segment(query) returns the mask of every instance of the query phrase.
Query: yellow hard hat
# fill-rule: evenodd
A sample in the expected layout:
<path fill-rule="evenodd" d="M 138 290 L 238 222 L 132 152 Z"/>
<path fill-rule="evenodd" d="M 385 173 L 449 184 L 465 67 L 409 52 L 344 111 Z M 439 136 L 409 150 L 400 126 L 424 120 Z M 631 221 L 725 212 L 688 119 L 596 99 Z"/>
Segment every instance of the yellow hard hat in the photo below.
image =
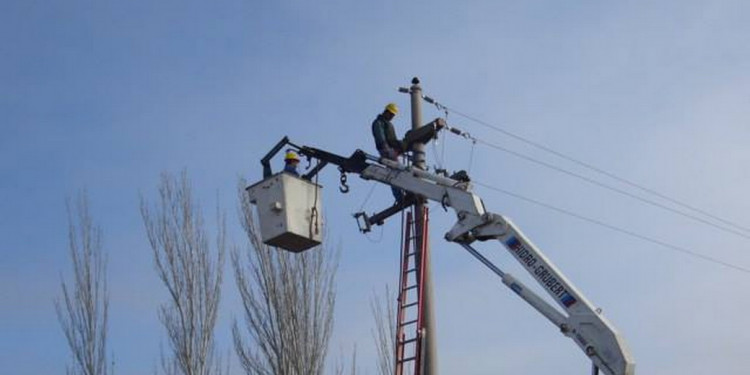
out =
<path fill-rule="evenodd" d="M 292 151 L 288 151 L 286 154 L 284 161 L 295 161 L 299 162 L 300 159 L 299 158 L 296 153 Z"/>
<path fill-rule="evenodd" d="M 395 115 L 398 113 L 398 108 L 395 103 L 390 103 L 386 105 L 385 110 Z"/>

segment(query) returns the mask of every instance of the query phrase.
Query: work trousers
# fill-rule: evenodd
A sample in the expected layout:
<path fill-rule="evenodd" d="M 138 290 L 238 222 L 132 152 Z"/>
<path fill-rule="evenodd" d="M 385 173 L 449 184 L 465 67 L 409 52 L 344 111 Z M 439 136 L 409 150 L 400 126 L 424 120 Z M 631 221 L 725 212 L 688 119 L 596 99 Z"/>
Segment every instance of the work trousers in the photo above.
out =
<path fill-rule="evenodd" d="M 382 158 L 398 162 L 398 158 L 399 154 L 397 150 L 389 147 L 378 149 L 381 158 Z M 396 202 L 400 202 L 403 198 L 404 194 L 404 191 L 396 187 L 392 186 L 391 185 L 391 189 Z"/>

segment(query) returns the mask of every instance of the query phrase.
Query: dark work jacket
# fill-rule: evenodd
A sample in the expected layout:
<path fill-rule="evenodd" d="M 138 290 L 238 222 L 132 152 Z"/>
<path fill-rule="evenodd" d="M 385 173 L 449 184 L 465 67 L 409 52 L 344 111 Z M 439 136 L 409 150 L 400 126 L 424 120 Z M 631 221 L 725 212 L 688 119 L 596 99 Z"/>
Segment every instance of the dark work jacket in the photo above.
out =
<path fill-rule="evenodd" d="M 376 146 L 379 151 L 389 148 L 397 150 L 399 154 L 402 150 L 402 146 L 401 143 L 396 136 L 393 124 L 380 114 L 372 123 L 372 131 Z"/>
<path fill-rule="evenodd" d="M 297 167 L 292 165 L 292 164 L 287 163 L 284 168 L 284 172 L 286 172 L 298 177 L 299 177 L 299 172 L 297 171 Z"/>

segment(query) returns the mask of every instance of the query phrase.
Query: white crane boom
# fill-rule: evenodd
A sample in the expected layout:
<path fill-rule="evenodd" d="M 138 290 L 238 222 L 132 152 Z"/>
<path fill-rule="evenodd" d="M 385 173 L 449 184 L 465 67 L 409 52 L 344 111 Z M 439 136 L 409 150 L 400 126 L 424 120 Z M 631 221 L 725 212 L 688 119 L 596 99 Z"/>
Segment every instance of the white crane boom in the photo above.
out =
<path fill-rule="evenodd" d="M 508 219 L 501 215 L 487 212 L 481 198 L 471 192 L 468 179 L 454 179 L 407 166 L 391 160 L 375 157 L 358 150 L 348 158 L 310 147 L 293 145 L 286 137 L 262 160 L 266 179 L 248 188 L 251 196 L 269 189 L 272 184 L 264 183 L 274 178 L 271 173 L 269 160 L 285 143 L 296 147 L 302 155 L 319 160 L 318 165 L 301 178 L 309 180 L 328 164 L 338 165 L 341 172 L 342 192 L 348 191 L 345 173 L 356 173 L 363 179 L 376 181 L 404 190 L 409 193 L 404 201 L 370 218 L 363 213 L 355 215 L 359 221 L 364 218 L 365 230 L 420 199 L 427 199 L 441 203 L 445 209 L 449 207 L 455 211 L 458 221 L 445 235 L 445 239 L 459 244 L 499 276 L 503 283 L 549 320 L 566 336 L 571 338 L 592 361 L 595 374 L 599 369 L 609 375 L 634 375 L 635 362 L 625 341 L 618 331 L 602 314 L 526 236 Z M 470 245 L 477 240 L 482 241 L 495 240 L 500 242 L 561 308 L 562 312 L 547 302 L 512 276 L 498 268 Z M 274 212 L 282 209 L 278 202 L 269 209 Z M 310 247 L 306 245 L 289 250 L 300 251 Z M 440 128 L 440 123 L 432 122 L 433 129 Z M 313 206 L 313 216 L 317 215 L 317 206 Z M 318 204 L 317 193 L 313 204 Z"/>
<path fill-rule="evenodd" d="M 617 330 L 602 314 L 564 275 L 510 220 L 501 215 L 487 212 L 481 199 L 469 190 L 469 182 L 462 182 L 403 165 L 386 159 L 377 159 L 379 164 L 371 163 L 359 173 L 362 178 L 381 182 L 440 203 L 445 207 L 450 207 L 457 213 L 458 221 L 445 236 L 446 240 L 458 243 L 501 276 L 503 283 L 543 315 L 576 343 L 599 369 L 610 375 L 634 375 L 635 362 L 623 338 Z M 476 240 L 494 240 L 500 241 L 526 270 L 558 304 L 566 314 L 560 312 L 509 274 L 501 271 L 469 245 Z"/>

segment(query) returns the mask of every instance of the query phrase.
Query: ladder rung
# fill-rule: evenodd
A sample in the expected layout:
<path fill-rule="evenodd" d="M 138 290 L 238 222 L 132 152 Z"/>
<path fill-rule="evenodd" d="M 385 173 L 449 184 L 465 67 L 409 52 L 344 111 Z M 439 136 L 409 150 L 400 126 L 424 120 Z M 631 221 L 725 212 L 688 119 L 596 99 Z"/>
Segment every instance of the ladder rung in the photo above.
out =
<path fill-rule="evenodd" d="M 417 323 L 417 321 L 415 318 L 414 320 L 408 321 L 401 324 L 401 326 L 404 326 L 412 324 Z"/>
<path fill-rule="evenodd" d="M 407 287 L 402 290 L 404 291 L 408 291 L 414 289 L 418 288 L 417 287 L 417 285 L 413 285 L 408 287 Z"/>
<path fill-rule="evenodd" d="M 406 358 L 402 360 L 397 361 L 400 363 L 402 363 L 415 360 L 416 358 L 416 356 L 411 356 L 413 357 Z"/>
<path fill-rule="evenodd" d="M 406 340 L 399 343 L 401 345 L 405 345 L 410 343 L 418 341 L 417 340 L 417 338 L 412 338 L 407 340 Z"/>
<path fill-rule="evenodd" d="M 416 270 L 416 268 L 411 268 L 413 269 L 409 269 L 405 272 L 408 273 L 415 272 Z"/>
<path fill-rule="evenodd" d="M 406 257 L 407 255 L 407 257 L 412 256 L 413 256 L 417 253 L 415 252 L 409 252 L 411 253 L 407 253 Z"/>
<path fill-rule="evenodd" d="M 405 309 L 410 307 L 415 306 L 419 303 L 417 302 L 411 302 L 413 303 L 409 303 L 402 306 L 402 309 Z"/>

